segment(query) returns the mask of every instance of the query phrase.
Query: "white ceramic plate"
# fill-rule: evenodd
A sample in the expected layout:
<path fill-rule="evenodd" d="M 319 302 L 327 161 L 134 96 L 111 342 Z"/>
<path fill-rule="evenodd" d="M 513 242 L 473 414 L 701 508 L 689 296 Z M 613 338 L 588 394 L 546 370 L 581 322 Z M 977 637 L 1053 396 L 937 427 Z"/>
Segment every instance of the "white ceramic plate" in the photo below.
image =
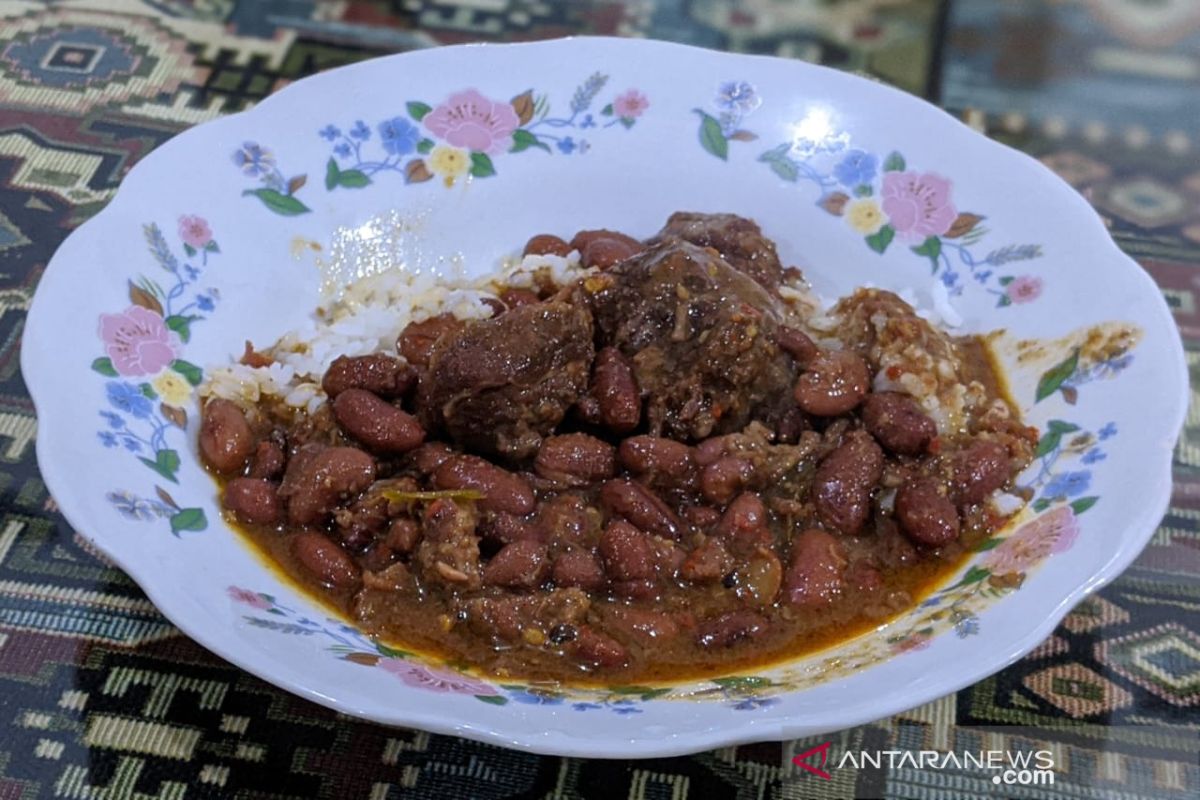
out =
<path fill-rule="evenodd" d="M 1171 452 L 1185 412 L 1186 371 L 1176 328 L 1157 288 L 1137 265 L 1118 251 L 1086 201 L 1034 160 L 987 140 L 921 100 L 865 80 L 803 63 L 724 54 L 641 40 L 574 39 L 529 45 L 449 47 L 376 60 L 305 79 L 253 109 L 185 132 L 137 165 L 110 206 L 66 240 L 41 280 L 26 330 L 21 364 L 39 413 L 38 457 L 46 482 L 72 525 L 130 574 L 171 621 L 214 652 L 285 689 L 351 715 L 547 753 L 628 758 L 680 753 L 745 741 L 789 738 L 861 723 L 926 702 L 997 671 L 1038 644 L 1075 603 L 1126 568 L 1145 544 L 1169 501 Z M 961 576 L 891 625 L 827 652 L 759 673 L 676 687 L 558 688 L 486 681 L 374 644 L 279 581 L 220 519 L 214 485 L 196 462 L 194 390 L 201 368 L 239 354 L 246 338 L 265 344 L 302 321 L 317 302 L 316 254 L 339 231 L 370 237 L 372 219 L 392 210 L 420 222 L 417 238 L 425 261 L 460 256 L 469 271 L 491 270 L 533 233 L 606 226 L 647 236 L 677 209 L 732 211 L 754 218 L 824 295 L 837 296 L 865 283 L 913 291 L 928 303 L 935 283 L 946 286 L 966 332 L 1003 328 L 1014 397 L 1043 435 L 1041 456 L 1022 480 L 1033 488 L 1037 513 L 977 554 Z M 1057 339 L 1018 360 L 1015 339 Z M 1110 349 L 1085 336 L 1093 325 Z"/>

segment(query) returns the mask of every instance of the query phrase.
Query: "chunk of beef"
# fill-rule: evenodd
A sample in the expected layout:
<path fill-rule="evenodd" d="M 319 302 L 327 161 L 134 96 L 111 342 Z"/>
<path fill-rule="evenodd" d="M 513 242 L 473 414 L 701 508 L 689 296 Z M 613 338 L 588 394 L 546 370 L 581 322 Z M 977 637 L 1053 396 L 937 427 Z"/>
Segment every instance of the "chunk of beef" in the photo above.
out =
<path fill-rule="evenodd" d="M 593 354 L 591 318 L 587 311 L 557 301 L 519 307 L 490 320 L 473 320 L 439 338 L 432 349 L 428 369 L 421 375 L 418 393 L 419 412 L 426 427 L 443 427 L 456 442 L 467 448 L 517 459 L 529 458 L 586 389 Z"/>
<path fill-rule="evenodd" d="M 733 267 L 753 279 L 766 289 L 774 291 L 781 282 L 783 271 L 774 243 L 766 237 L 754 221 L 733 214 L 719 213 L 675 212 L 658 235 L 659 238 L 677 237 L 696 245 L 714 248 Z"/>
<path fill-rule="evenodd" d="M 647 399 L 647 416 L 651 433 L 683 440 L 743 429 L 757 408 L 770 405 L 789 390 L 794 376 L 792 362 L 775 341 L 780 313 L 776 300 L 762 287 L 709 251 L 680 240 L 670 240 L 581 283 L 578 294 L 591 309 L 603 342 L 619 349 L 632 363 L 638 388 Z"/>
<path fill-rule="evenodd" d="M 481 582 L 481 570 L 479 558 L 479 542 L 475 532 L 476 516 L 470 506 L 439 498 L 429 505 L 424 516 L 422 529 L 423 537 L 417 548 L 414 561 L 424 580 L 453 589 L 477 589 Z"/>

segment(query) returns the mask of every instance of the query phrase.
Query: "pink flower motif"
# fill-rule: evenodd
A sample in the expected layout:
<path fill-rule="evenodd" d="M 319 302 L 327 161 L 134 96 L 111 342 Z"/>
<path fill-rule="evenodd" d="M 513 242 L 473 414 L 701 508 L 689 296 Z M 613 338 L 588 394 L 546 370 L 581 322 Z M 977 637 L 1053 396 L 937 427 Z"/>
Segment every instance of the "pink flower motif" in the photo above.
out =
<path fill-rule="evenodd" d="M 648 98 L 642 93 L 634 89 L 630 89 L 613 99 L 613 110 L 616 116 L 625 119 L 635 119 L 645 112 L 649 106 Z"/>
<path fill-rule="evenodd" d="M 167 328 L 161 315 L 140 306 L 131 306 L 121 314 L 101 314 L 98 334 L 104 343 L 106 352 L 118 374 L 125 376 L 154 375 L 166 367 L 180 355 L 180 341 L 178 335 Z"/>
<path fill-rule="evenodd" d="M 252 607 L 261 610 L 267 610 L 272 607 L 272 603 L 264 598 L 260 593 L 234 586 L 229 586 L 227 592 L 232 600 Z"/>
<path fill-rule="evenodd" d="M 213 238 L 211 229 L 206 220 L 201 217 L 193 215 L 184 215 L 179 218 L 179 237 L 187 244 L 196 249 L 203 249 Z"/>
<path fill-rule="evenodd" d="M 1067 505 L 1061 505 L 1026 523 L 988 553 L 981 565 L 999 575 L 1023 572 L 1036 565 L 1050 555 L 1066 551 L 1073 545 L 1079 534 L 1079 526 L 1073 510 Z"/>
<path fill-rule="evenodd" d="M 1009 299 L 1012 303 L 1027 303 L 1039 298 L 1043 288 L 1043 282 L 1041 278 L 1029 275 L 1023 275 L 1015 278 L 1007 285 L 1006 292 Z"/>
<path fill-rule="evenodd" d="M 490 100 L 474 89 L 469 89 L 450 96 L 445 102 L 428 113 L 423 120 L 424 125 L 436 136 L 457 147 L 477 152 L 492 153 L 503 152 L 511 147 L 513 133 L 519 125 L 519 118 L 510 103 Z"/>
<path fill-rule="evenodd" d="M 950 199 L 951 182 L 933 173 L 885 172 L 882 185 L 882 207 L 896 232 L 907 240 L 918 240 L 946 233 L 959 214 Z"/>
<path fill-rule="evenodd" d="M 388 658 L 380 661 L 379 665 L 382 669 L 399 677 L 401 681 L 410 686 L 426 689 L 440 693 L 451 693 L 489 696 L 498 694 L 497 690 L 489 684 L 472 679 L 463 674 L 435 669 L 401 659 Z"/>
<path fill-rule="evenodd" d="M 890 649 L 893 654 L 898 654 L 927 649 L 930 645 L 932 641 L 932 637 L 926 634 L 920 633 L 914 633 L 899 641 L 892 644 Z"/>

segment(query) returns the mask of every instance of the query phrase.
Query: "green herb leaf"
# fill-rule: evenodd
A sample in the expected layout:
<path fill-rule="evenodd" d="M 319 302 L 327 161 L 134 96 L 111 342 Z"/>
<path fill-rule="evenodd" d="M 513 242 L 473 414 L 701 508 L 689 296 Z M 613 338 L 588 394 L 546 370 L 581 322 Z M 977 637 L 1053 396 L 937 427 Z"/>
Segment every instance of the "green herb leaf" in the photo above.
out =
<path fill-rule="evenodd" d="M 406 104 L 407 113 L 415 120 L 420 121 L 432 110 L 431 106 L 425 103 L 417 101 L 411 101 Z"/>
<path fill-rule="evenodd" d="M 607 116 L 612 116 L 614 112 L 612 103 L 611 103 L 604 106 L 601 110 L 600 114 Z"/>
<path fill-rule="evenodd" d="M 1003 276 L 998 278 L 998 283 L 1002 286 L 1006 286 L 1012 282 L 1015 278 L 1015 276 Z"/>
<path fill-rule="evenodd" d="M 110 358 L 106 357 L 95 358 L 91 365 L 92 369 L 102 375 L 109 377 L 117 377 L 118 375 Z"/>
<path fill-rule="evenodd" d="M 156 452 L 154 460 L 139 456 L 140 461 L 165 478 L 173 482 L 178 483 L 176 476 L 180 463 L 178 453 L 170 449 L 164 449 Z"/>
<path fill-rule="evenodd" d="M 412 653 L 405 650 L 391 647 L 381 642 L 375 642 L 375 646 L 378 653 L 383 656 L 390 658 L 402 659 L 410 657 Z"/>
<path fill-rule="evenodd" d="M 285 216 L 294 216 L 310 212 L 312 210 L 295 198 L 271 189 L 263 188 L 243 191 L 243 196 L 250 195 L 258 197 L 268 209 L 275 213 Z"/>
<path fill-rule="evenodd" d="M 895 229 L 890 225 L 884 225 L 879 231 L 865 238 L 866 244 L 874 251 L 881 254 L 885 252 L 888 247 L 893 240 L 895 235 Z"/>
<path fill-rule="evenodd" d="M 1073 375 L 1078 365 L 1080 351 L 1077 347 L 1066 359 L 1043 373 L 1037 385 L 1035 402 L 1040 402 L 1060 389 L 1063 383 Z"/>
<path fill-rule="evenodd" d="M 500 706 L 506 705 L 508 703 L 508 699 L 499 695 L 473 695 L 478 700 L 490 704 Z"/>
<path fill-rule="evenodd" d="M 159 397 L 153 388 L 149 383 L 141 383 L 139 386 L 140 391 L 143 396 L 153 401 Z"/>
<path fill-rule="evenodd" d="M 179 511 L 170 517 L 170 524 L 173 533 L 177 534 L 183 531 L 201 531 L 207 529 L 207 520 L 204 511 L 200 508 L 186 508 Z"/>
<path fill-rule="evenodd" d="M 990 569 L 977 566 L 972 566 L 963 577 L 959 585 L 968 585 L 982 581 L 992 574 Z"/>
<path fill-rule="evenodd" d="M 1074 432 L 1080 430 L 1079 426 L 1075 424 L 1061 420 L 1048 420 L 1047 427 L 1048 431 L 1062 434 Z"/>
<path fill-rule="evenodd" d="M 1043 497 L 1036 500 L 1032 505 L 1033 510 L 1039 513 L 1047 509 L 1051 505 L 1051 501 L 1048 499 Z"/>
<path fill-rule="evenodd" d="M 197 251 L 193 246 L 187 243 L 184 243 L 183 247 L 186 254 L 190 257 L 195 256 Z"/>
<path fill-rule="evenodd" d="M 729 144 L 727 139 L 722 131 L 721 126 L 717 119 L 701 110 L 695 110 L 701 117 L 701 124 L 699 132 L 700 143 L 706 151 L 722 160 L 727 160 Z"/>
<path fill-rule="evenodd" d="M 873 193 L 873 189 L 870 185 L 862 184 L 855 188 L 854 191 L 855 196 L 860 197 L 870 197 Z"/>
<path fill-rule="evenodd" d="M 1041 437 L 1034 454 L 1034 458 L 1039 458 L 1049 454 L 1057 448 L 1061 441 L 1062 433 L 1051 431 Z"/>
<path fill-rule="evenodd" d="M 759 688 L 772 685 L 770 679 L 759 676 L 732 676 L 724 677 L 714 678 L 712 682 L 725 688 L 734 689 L 742 689 Z"/>
<path fill-rule="evenodd" d="M 990 537 L 976 546 L 975 551 L 978 552 L 984 552 L 995 548 L 1005 540 L 1001 537 Z"/>
<path fill-rule="evenodd" d="M 418 143 L 416 149 L 419 154 L 427 154 L 434 148 L 434 142 L 427 138 L 423 138 Z"/>

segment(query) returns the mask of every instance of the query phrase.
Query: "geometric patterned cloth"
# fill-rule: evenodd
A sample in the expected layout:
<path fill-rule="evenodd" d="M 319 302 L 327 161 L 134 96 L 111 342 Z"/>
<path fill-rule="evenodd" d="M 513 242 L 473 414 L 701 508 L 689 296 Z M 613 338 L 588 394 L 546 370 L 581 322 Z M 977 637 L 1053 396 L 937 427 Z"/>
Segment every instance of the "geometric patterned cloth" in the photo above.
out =
<path fill-rule="evenodd" d="M 1151 272 L 1175 312 L 1198 382 L 1200 372 L 1200 1 L 1078 0 L 999 2 L 992 0 L 581 0 L 79 0 L 54 3 L 0 0 L 0 800 L 46 797 L 95 798 L 317 797 L 946 798 L 1002 795 L 976 771 L 841 767 L 823 782 L 792 766 L 790 757 L 831 739 L 835 750 L 997 749 L 1029 742 L 1054 752 L 1054 787 L 1005 787 L 1003 797 L 1196 798 L 1200 779 L 1200 422 L 1194 411 L 1176 453 L 1174 502 L 1149 546 L 1130 570 L 1075 609 L 1051 637 L 1023 660 L 974 686 L 887 720 L 808 740 L 727 748 L 687 757 L 628 762 L 539 757 L 457 739 L 354 721 L 273 688 L 206 652 L 165 621 L 130 580 L 88 548 L 59 515 L 35 467 L 33 409 L 17 366 L 25 312 L 47 260 L 68 233 L 106 205 L 127 169 L 160 144 L 193 124 L 246 108 L 298 77 L 375 55 L 465 41 L 518 41 L 579 33 L 650 37 L 804 59 L 868 74 L 938 103 L 988 134 L 1044 161 L 1093 202 L 1119 245 Z"/>

